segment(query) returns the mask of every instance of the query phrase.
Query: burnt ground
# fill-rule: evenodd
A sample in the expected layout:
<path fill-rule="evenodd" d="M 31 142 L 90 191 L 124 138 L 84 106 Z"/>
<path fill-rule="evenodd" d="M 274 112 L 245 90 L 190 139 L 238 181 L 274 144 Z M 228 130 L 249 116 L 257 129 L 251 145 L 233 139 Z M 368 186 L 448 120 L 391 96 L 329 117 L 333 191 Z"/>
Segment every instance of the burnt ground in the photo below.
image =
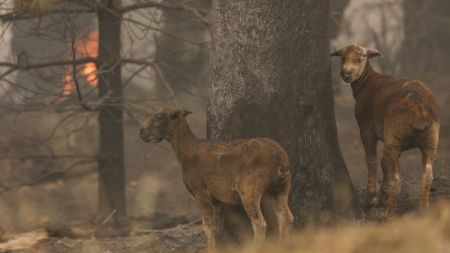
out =
<path fill-rule="evenodd" d="M 93 252 L 158 252 L 162 253 L 177 252 L 184 252 L 188 253 L 201 252 L 205 244 L 205 239 L 203 235 L 200 221 L 188 222 L 182 217 L 171 217 L 162 215 L 158 218 L 158 222 L 148 221 L 141 219 L 134 219 L 132 234 L 127 237 L 104 239 L 88 238 L 84 239 L 56 236 L 50 237 L 50 239 L 35 246 L 32 252 L 78 253 Z M 418 209 L 419 203 L 418 194 L 415 194 L 419 188 L 418 181 L 404 182 L 398 208 L 399 215 L 413 212 Z M 450 178 L 445 176 L 437 176 L 434 181 L 431 192 L 431 196 L 432 206 L 439 202 L 450 200 Z M 381 222 L 383 212 L 383 208 L 373 208 L 365 211 L 365 222 L 371 223 L 376 222 Z M 360 198 L 363 199 L 364 191 L 358 191 Z"/>
<path fill-rule="evenodd" d="M 73 253 L 108 252 L 180 252 L 192 253 L 201 251 L 204 248 L 205 242 L 200 222 L 193 222 L 188 224 L 178 225 L 171 228 L 163 229 L 147 229 L 136 224 L 133 232 L 130 236 L 108 239 L 75 239 L 66 237 L 62 238 L 53 237 L 48 241 L 39 245 L 34 249 L 38 252 Z"/>

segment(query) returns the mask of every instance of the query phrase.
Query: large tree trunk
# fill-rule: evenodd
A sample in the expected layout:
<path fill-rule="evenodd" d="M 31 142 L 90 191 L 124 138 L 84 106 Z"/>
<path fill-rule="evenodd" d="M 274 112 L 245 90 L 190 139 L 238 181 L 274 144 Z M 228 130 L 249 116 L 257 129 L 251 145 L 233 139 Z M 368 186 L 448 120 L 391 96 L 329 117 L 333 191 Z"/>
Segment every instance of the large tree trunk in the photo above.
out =
<path fill-rule="evenodd" d="M 214 139 L 231 139 L 247 137 L 268 137 L 274 139 L 284 146 L 290 157 L 294 173 L 292 181 L 293 187 L 290 199 L 290 205 L 295 217 L 296 227 L 307 224 L 327 224 L 338 218 L 355 217 L 359 212 L 359 205 L 338 145 L 330 73 L 328 24 L 329 0 L 301 0 L 289 1 L 267 0 L 234 0 L 226 1 L 214 0 L 213 4 L 212 25 L 213 43 L 211 53 L 211 64 L 212 84 L 210 90 L 210 101 L 208 111 L 208 137 Z"/>
<path fill-rule="evenodd" d="M 98 168 L 99 170 L 99 208 L 98 212 L 99 218 L 104 219 L 113 214 L 111 221 L 108 226 L 103 226 L 99 233 L 104 236 L 115 235 L 125 235 L 129 233 L 129 227 L 126 215 L 125 188 L 125 176 L 123 132 L 123 106 L 121 101 L 123 96 L 123 89 L 121 81 L 120 45 L 121 18 L 115 14 L 99 8 L 98 12 L 99 34 L 99 45 L 98 68 L 100 70 L 98 87 L 99 91 L 99 97 L 102 101 L 99 112 L 99 120 L 100 144 Z M 109 0 L 103 0 L 102 3 L 109 8 L 113 9 L 117 1 Z"/>

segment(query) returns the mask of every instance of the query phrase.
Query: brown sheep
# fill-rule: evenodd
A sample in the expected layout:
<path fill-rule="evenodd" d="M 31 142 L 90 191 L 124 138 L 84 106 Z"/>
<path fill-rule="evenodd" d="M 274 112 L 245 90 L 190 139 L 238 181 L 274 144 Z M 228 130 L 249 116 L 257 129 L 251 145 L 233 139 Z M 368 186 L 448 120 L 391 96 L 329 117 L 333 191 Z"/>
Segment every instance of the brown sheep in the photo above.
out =
<path fill-rule="evenodd" d="M 376 72 L 372 67 L 368 59 L 382 55 L 377 49 L 368 49 L 358 45 L 350 45 L 344 48 L 331 53 L 331 56 L 340 56 L 342 61 L 341 70 L 341 76 L 344 81 L 350 83 L 355 101 L 355 114 L 360 130 L 360 134 L 366 155 L 366 162 L 368 169 L 368 181 L 365 205 L 370 207 L 382 204 L 386 207 L 385 218 L 389 218 L 395 215 L 395 211 L 401 187 L 401 179 L 398 160 L 402 151 L 418 147 L 422 153 L 423 173 L 421 186 L 423 207 L 428 209 L 429 203 L 429 190 L 433 178 L 432 167 L 436 154 L 439 136 L 439 129 L 438 106 L 429 89 L 424 83 L 414 80 L 398 78 Z M 384 141 L 382 164 L 383 178 L 381 198 L 378 198 L 377 167 L 377 141 Z"/>
<path fill-rule="evenodd" d="M 290 190 L 291 175 L 290 164 L 286 151 L 273 140 L 261 138 L 247 139 L 228 141 L 213 141 L 196 138 L 191 131 L 185 118 L 190 112 L 185 110 L 167 109 L 161 109 L 152 115 L 145 121 L 140 130 L 140 137 L 147 142 L 159 143 L 164 139 L 170 143 L 182 167 L 183 173 L 183 180 L 188 190 L 192 195 L 201 213 L 204 231 L 206 235 L 209 249 L 214 249 L 223 229 L 223 221 L 222 216 L 223 204 L 242 205 L 251 222 L 254 234 L 254 242 L 258 243 L 265 239 L 266 223 L 261 210 L 261 201 L 271 206 L 271 212 L 275 214 L 278 227 L 279 236 L 284 237 L 289 231 L 293 221 L 293 217 L 288 206 L 288 197 Z"/>

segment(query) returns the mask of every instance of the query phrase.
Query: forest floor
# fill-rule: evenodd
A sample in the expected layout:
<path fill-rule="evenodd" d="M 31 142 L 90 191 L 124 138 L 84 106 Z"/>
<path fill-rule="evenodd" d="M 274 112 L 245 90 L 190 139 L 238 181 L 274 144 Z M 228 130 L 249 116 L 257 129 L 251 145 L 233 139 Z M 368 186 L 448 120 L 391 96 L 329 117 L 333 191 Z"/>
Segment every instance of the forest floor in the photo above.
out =
<path fill-rule="evenodd" d="M 413 194 L 418 188 L 418 182 L 404 182 L 398 208 L 399 218 L 389 222 L 380 222 L 383 212 L 383 208 L 376 208 L 368 210 L 363 221 L 350 224 L 326 228 L 312 228 L 301 231 L 285 243 L 281 245 L 270 243 L 261 249 L 247 249 L 246 252 L 283 252 L 413 252 L 433 252 L 446 253 L 450 251 L 450 178 L 437 175 L 433 183 L 431 194 L 432 207 L 430 211 L 422 213 L 415 212 L 418 206 L 418 199 L 410 196 L 418 196 Z M 131 236 L 108 239 L 86 238 L 85 239 L 54 236 L 45 236 L 29 250 L 19 250 L 13 252 L 53 252 L 57 253 L 138 252 L 158 252 L 162 253 L 177 252 L 184 252 L 188 253 L 201 252 L 205 245 L 205 239 L 202 232 L 200 221 L 185 223 L 183 219 L 175 217 L 160 217 L 161 227 L 170 227 L 163 229 L 156 229 L 144 220 L 133 221 L 133 227 Z M 233 250 L 229 252 L 236 252 L 239 250 Z M 360 196 L 364 195 L 362 190 Z M 40 231 L 45 234 L 45 230 Z M 2 248 L 0 243 L 0 253 Z"/>

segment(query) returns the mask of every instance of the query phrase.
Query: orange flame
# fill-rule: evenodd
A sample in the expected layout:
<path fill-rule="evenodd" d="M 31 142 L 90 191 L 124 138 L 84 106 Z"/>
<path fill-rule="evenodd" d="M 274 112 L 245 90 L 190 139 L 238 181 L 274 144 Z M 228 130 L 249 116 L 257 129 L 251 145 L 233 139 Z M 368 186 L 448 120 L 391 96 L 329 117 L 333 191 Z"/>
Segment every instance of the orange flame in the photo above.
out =
<path fill-rule="evenodd" d="M 74 86 L 72 80 L 72 72 L 70 71 L 66 71 L 63 78 L 64 78 L 64 86 L 62 94 L 63 97 L 67 97 L 68 96 L 73 92 L 74 88 Z"/>
<path fill-rule="evenodd" d="M 91 31 L 85 39 L 76 41 L 75 45 L 77 57 L 98 57 L 98 31 Z M 98 83 L 97 68 L 95 63 L 90 62 L 85 64 L 79 69 L 79 73 L 85 78 L 87 84 L 92 87 L 97 87 Z M 73 76 L 72 67 L 69 67 L 64 74 L 63 78 L 64 86 L 62 94 L 63 97 L 69 96 L 75 89 L 75 85 L 73 80 Z"/>

